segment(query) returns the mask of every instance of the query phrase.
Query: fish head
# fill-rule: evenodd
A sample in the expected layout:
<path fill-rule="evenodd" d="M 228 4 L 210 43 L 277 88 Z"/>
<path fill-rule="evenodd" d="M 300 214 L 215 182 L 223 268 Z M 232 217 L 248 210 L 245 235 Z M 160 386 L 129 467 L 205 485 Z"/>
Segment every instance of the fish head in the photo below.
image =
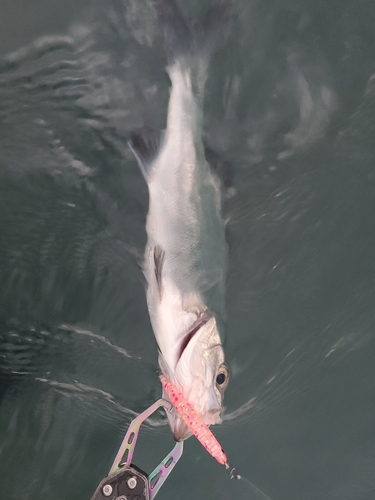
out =
<path fill-rule="evenodd" d="M 186 398 L 207 425 L 222 423 L 221 414 L 223 407 L 224 392 L 229 380 L 229 370 L 225 364 L 224 353 L 215 317 L 206 315 L 200 318 L 186 334 L 182 340 L 180 352 L 174 369 L 169 368 L 160 354 L 159 363 L 163 374 L 177 387 L 181 390 Z M 167 413 L 170 426 L 175 440 L 180 441 L 187 439 L 192 433 L 176 410 Z M 169 400 L 168 395 L 163 391 L 163 398 Z"/>

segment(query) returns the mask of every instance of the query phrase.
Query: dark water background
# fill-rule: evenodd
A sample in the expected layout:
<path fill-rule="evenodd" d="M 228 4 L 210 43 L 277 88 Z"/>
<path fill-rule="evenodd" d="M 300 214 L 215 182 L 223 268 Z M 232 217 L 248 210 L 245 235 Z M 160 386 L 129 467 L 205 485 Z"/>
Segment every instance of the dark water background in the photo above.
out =
<path fill-rule="evenodd" d="M 375 2 L 368 0 L 234 0 L 234 9 L 240 14 L 225 45 L 216 53 L 210 68 L 205 106 L 206 144 L 232 163 L 235 174 L 232 197 L 226 201 L 229 249 L 226 352 L 232 375 L 227 392 L 225 422 L 214 430 L 236 468 L 274 500 L 370 500 L 375 498 L 375 346 L 374 334 L 375 94 Z M 144 249 L 147 189 L 127 145 L 130 131 L 141 124 L 164 127 L 169 87 L 162 44 L 151 7 L 146 0 L 81 1 L 62 0 L 2 0 L 0 23 L 0 493 L 1 499 L 88 499 L 108 470 L 129 421 L 161 395 L 157 374 L 157 352 L 147 313 L 142 278 L 137 262 Z M 157 497 L 161 499 L 252 499 L 246 489 L 230 481 L 224 470 L 192 439 L 186 443 L 184 456 Z M 144 426 L 135 459 L 140 467 L 150 472 L 173 444 L 163 413 L 157 414 Z M 182 2 L 187 14 L 198 17 L 211 2 L 192 0 Z"/>

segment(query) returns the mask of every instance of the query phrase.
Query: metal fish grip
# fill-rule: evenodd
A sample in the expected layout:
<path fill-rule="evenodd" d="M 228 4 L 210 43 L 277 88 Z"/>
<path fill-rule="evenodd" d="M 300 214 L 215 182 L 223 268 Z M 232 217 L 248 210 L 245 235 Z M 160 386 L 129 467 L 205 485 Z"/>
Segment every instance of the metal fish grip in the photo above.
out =
<path fill-rule="evenodd" d="M 143 471 L 131 463 L 140 428 L 143 422 L 153 413 L 159 408 L 163 406 L 167 411 L 171 411 L 173 407 L 171 403 L 163 399 L 160 399 L 152 405 L 132 421 L 120 447 L 107 477 L 102 480 L 94 494 L 91 500 L 153 500 L 161 487 L 180 458 L 183 451 L 183 442 L 177 442 L 172 450 L 152 472 L 148 475 Z"/>

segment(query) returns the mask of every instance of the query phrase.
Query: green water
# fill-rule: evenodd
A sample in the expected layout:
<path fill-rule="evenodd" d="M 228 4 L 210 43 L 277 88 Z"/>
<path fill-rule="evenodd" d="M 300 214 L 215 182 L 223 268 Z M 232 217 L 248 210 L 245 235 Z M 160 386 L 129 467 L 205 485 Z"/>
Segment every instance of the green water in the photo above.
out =
<path fill-rule="evenodd" d="M 273 500 L 372 500 L 375 496 L 375 342 L 374 338 L 375 88 L 375 4 L 371 1 L 234 0 L 234 10 L 239 13 L 229 38 L 213 59 L 207 84 L 205 123 L 207 145 L 233 164 L 234 175 L 232 194 L 223 207 L 229 219 L 226 352 L 231 371 L 224 423 L 214 429 L 233 466 Z M 5 0 L 0 25 L 0 499 L 89 499 L 109 468 L 130 420 L 160 396 L 156 347 L 148 317 L 142 277 L 138 264 L 146 239 L 147 188 L 126 143 L 132 130 L 143 124 L 164 127 L 169 87 L 161 38 L 147 0 L 99 2 Z M 256 499 L 246 485 L 229 480 L 228 474 L 191 438 L 186 444 L 183 457 L 158 495 L 158 499 Z M 150 472 L 173 445 L 164 414 L 155 414 L 142 430 L 134 462 Z M 182 1 L 186 13 L 197 16 L 211 2 Z"/>

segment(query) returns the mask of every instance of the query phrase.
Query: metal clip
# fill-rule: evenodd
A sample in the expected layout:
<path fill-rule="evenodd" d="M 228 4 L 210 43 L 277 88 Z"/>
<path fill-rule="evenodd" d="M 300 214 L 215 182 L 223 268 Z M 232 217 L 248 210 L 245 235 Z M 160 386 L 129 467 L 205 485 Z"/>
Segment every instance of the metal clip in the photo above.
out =
<path fill-rule="evenodd" d="M 163 399 L 159 399 L 130 423 L 129 427 L 107 476 L 99 485 L 96 492 L 91 500 L 98 500 L 104 497 L 117 498 L 127 498 L 132 497 L 133 489 L 137 485 L 137 492 L 137 496 L 142 491 L 141 496 L 135 497 L 144 500 L 153 500 L 161 487 L 182 455 L 183 449 L 183 442 L 177 442 L 172 450 L 152 472 L 148 476 L 131 463 L 140 428 L 143 422 L 153 413 L 159 408 L 163 406 L 167 411 L 171 411 L 173 406 L 170 402 Z M 142 485 L 141 491 L 138 489 Z M 132 481 L 135 483 L 133 487 Z"/>

